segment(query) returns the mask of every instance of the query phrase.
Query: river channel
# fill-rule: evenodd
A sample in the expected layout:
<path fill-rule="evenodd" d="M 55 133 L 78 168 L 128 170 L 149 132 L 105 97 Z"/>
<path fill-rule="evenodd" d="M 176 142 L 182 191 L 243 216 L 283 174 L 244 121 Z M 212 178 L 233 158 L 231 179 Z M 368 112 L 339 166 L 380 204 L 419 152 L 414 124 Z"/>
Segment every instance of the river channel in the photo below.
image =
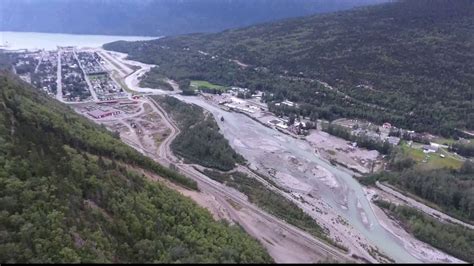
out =
<path fill-rule="evenodd" d="M 407 251 L 398 239 L 380 225 L 372 210 L 361 185 L 352 176 L 351 171 L 339 166 L 334 166 L 325 160 L 321 159 L 313 150 L 309 143 L 303 140 L 297 139 L 266 127 L 242 114 L 226 111 L 205 101 L 198 97 L 185 97 L 177 95 L 176 97 L 186 102 L 196 104 L 211 112 L 217 118 L 224 117 L 224 123 L 218 123 L 224 136 L 229 140 L 230 145 L 250 162 L 264 168 L 272 168 L 286 176 L 294 177 L 304 187 L 313 186 L 324 200 L 328 204 L 371 242 L 386 254 L 398 262 L 405 263 L 410 262 L 415 263 L 420 262 Z M 301 171 L 287 160 L 288 157 L 324 168 L 335 176 L 339 184 L 343 187 L 345 202 L 344 207 L 341 203 L 341 196 L 325 186 L 304 171 Z M 365 224 L 360 214 L 361 208 L 365 214 Z"/>

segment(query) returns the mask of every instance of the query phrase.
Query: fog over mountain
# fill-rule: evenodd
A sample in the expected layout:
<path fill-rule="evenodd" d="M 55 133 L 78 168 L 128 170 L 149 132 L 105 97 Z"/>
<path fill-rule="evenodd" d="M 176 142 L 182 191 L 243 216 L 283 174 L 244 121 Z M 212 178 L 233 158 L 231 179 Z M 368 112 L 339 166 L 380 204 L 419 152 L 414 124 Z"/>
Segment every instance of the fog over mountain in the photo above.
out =
<path fill-rule="evenodd" d="M 358 6 L 387 2 L 389 0 L 139 0 L 0 0 L 0 31 L 22 31 L 87 34 L 122 35 L 146 35 L 150 36 L 169 35 L 197 32 L 212 32 L 280 19 L 347 9 Z"/>

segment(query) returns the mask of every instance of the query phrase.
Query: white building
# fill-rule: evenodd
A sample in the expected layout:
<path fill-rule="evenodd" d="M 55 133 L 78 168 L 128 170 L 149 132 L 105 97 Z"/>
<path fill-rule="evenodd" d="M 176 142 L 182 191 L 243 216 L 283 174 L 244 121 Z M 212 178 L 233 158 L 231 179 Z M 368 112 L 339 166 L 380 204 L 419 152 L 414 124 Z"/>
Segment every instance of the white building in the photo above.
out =
<path fill-rule="evenodd" d="M 424 145 L 423 148 L 423 152 L 426 153 L 434 153 L 438 151 L 439 146 L 428 145 Z"/>
<path fill-rule="evenodd" d="M 286 100 L 281 103 L 291 107 L 294 107 L 295 104 L 293 102 Z"/>

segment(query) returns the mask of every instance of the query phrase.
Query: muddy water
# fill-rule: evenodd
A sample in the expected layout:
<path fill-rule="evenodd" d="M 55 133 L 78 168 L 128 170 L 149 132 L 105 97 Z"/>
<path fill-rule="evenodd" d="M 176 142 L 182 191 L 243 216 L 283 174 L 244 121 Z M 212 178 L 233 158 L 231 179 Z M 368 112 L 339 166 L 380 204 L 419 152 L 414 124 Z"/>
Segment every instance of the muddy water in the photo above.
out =
<path fill-rule="evenodd" d="M 373 244 L 377 246 L 382 251 L 398 262 L 420 262 L 408 253 L 400 241 L 382 227 L 378 222 L 365 196 L 361 186 L 352 176 L 350 170 L 338 166 L 334 166 L 317 156 L 311 146 L 305 141 L 296 139 L 264 126 L 241 114 L 228 112 L 208 103 L 197 97 L 190 97 L 176 96 L 177 98 L 190 103 L 194 103 L 213 113 L 216 118 L 224 117 L 225 122 L 218 121 L 222 132 L 232 146 L 250 162 L 261 169 L 274 169 L 282 176 L 291 176 L 288 187 L 295 191 L 302 193 L 310 192 L 320 196 L 338 213 L 345 218 Z M 332 173 L 339 184 L 337 189 L 327 185 L 311 173 L 311 169 L 316 167 L 323 168 Z"/>

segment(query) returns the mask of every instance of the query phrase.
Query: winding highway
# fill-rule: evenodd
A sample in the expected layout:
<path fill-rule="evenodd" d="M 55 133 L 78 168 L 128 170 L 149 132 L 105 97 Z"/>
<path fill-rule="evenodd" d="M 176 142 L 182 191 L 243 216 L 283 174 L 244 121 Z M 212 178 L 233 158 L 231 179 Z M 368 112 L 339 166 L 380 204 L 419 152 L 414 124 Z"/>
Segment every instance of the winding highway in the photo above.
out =
<path fill-rule="evenodd" d="M 175 157 L 170 149 L 170 145 L 175 137 L 179 134 L 179 130 L 172 119 L 168 115 L 153 99 L 149 98 L 154 111 L 160 115 L 167 126 L 171 129 L 171 133 L 161 144 L 158 148 L 150 150 L 141 143 L 133 143 L 138 141 L 126 139 L 126 143 L 164 165 L 168 166 L 172 163 L 181 173 L 195 180 L 198 184 L 202 193 L 213 196 L 228 212 L 230 217 L 264 245 L 277 262 L 315 262 L 329 258 L 338 261 L 353 261 L 355 257 L 363 258 L 371 262 L 380 262 L 373 256 L 361 248 L 350 246 L 351 253 L 347 254 L 331 245 L 317 239 L 305 232 L 263 211 L 248 201 L 246 196 L 209 178 L 198 171 L 191 165 L 184 164 Z M 137 66 L 139 70 L 123 73 L 123 68 L 121 77 L 129 89 L 138 93 L 153 94 L 176 94 L 176 92 L 158 91 L 147 88 L 140 88 L 138 84 L 139 77 L 155 66 L 128 60 L 122 54 L 118 59 L 115 54 L 110 54 L 106 51 L 101 51 L 106 54 L 106 59 L 111 67 L 116 68 L 124 64 Z M 279 190 L 265 182 L 261 182 L 269 188 Z M 238 169 L 248 173 L 248 169 Z M 260 179 L 253 174 L 249 173 L 253 177 Z M 351 178 L 348 182 L 354 182 Z"/>
<path fill-rule="evenodd" d="M 350 255 L 327 243 L 322 241 L 303 231 L 263 211 L 248 201 L 246 196 L 232 188 L 228 187 L 209 178 L 198 171 L 192 166 L 180 162 L 173 154 L 169 146 L 180 132 L 172 119 L 152 98 L 148 98 L 152 109 L 161 116 L 163 121 L 171 131 L 170 135 L 161 143 L 157 150 L 148 150 L 138 139 L 130 138 L 124 139 L 124 142 L 133 147 L 145 155 L 166 166 L 172 164 L 183 174 L 196 181 L 202 193 L 214 197 L 221 207 L 225 209 L 234 222 L 242 226 L 249 234 L 258 239 L 266 248 L 275 261 L 283 263 L 288 262 L 314 263 L 323 260 L 339 261 L 340 262 L 357 261 L 352 255 L 365 258 L 372 262 L 378 262 L 373 258 L 354 250 Z M 150 70 L 152 66 L 133 61 L 126 60 L 127 63 L 141 68 L 133 72 L 124 73 L 122 68 L 122 76 L 126 85 L 131 90 L 140 93 L 151 93 L 150 89 L 138 87 L 138 77 Z M 101 51 L 101 55 L 108 54 L 102 57 L 109 62 L 109 66 L 116 68 L 121 64 L 109 61 L 120 61 L 112 55 L 105 51 Z M 154 94 L 173 94 L 177 92 L 176 87 L 174 92 L 159 92 L 152 90 Z"/>
<path fill-rule="evenodd" d="M 202 198 L 213 198 L 219 209 L 224 210 L 226 219 L 230 219 L 241 226 L 247 233 L 260 241 L 277 263 L 312 263 L 324 261 L 351 262 L 363 262 L 378 263 L 386 260 L 371 252 L 365 243 L 360 242 L 361 238 L 350 232 L 348 234 L 336 235 L 336 239 L 349 248 L 350 252 L 347 253 L 276 217 L 264 211 L 250 202 L 247 196 L 232 188 L 211 179 L 198 170 L 194 164 L 186 164 L 175 156 L 170 148 L 172 141 L 181 133 L 175 122 L 159 104 L 151 97 L 140 98 L 142 110 L 135 114 L 109 122 L 118 122 L 125 125 L 130 133 L 122 138 L 125 143 L 147 156 L 165 166 L 173 165 L 180 173 L 196 181 L 200 190 L 196 203 Z M 165 91 L 139 87 L 139 81 L 142 76 L 155 66 L 128 60 L 125 54 L 111 53 L 101 49 L 95 49 L 106 62 L 108 70 L 116 72 L 123 85 L 128 88 L 130 93 L 129 98 L 136 94 L 149 95 L 172 95 L 181 100 L 177 94 L 180 88 L 172 81 L 167 80 L 173 87 L 174 91 Z M 128 119 L 133 119 L 143 113 L 145 104 L 149 105 L 154 113 L 158 114 L 166 127 L 170 129 L 170 134 L 157 146 L 141 139 L 130 125 Z M 379 226 L 377 221 L 369 217 L 371 221 L 358 225 L 358 230 L 366 231 L 366 237 L 370 235 L 372 241 L 386 248 L 381 251 L 397 255 L 394 259 L 399 262 L 421 262 L 415 258 L 399 243 L 392 239 L 393 233 L 388 233 Z M 351 208 L 348 213 L 340 212 L 359 223 L 360 216 L 372 213 L 360 211 L 365 207 L 365 195 L 361 189 L 357 190 L 351 184 L 355 182 L 352 177 L 341 170 L 334 170 L 334 174 L 352 188 L 349 200 L 350 205 L 356 205 L 357 209 Z M 300 143 L 286 142 L 284 136 L 271 135 L 261 133 L 256 139 L 258 143 L 267 142 L 283 147 L 304 159 L 304 152 Z M 294 200 L 290 194 L 282 193 L 281 189 L 268 182 L 245 166 L 239 166 L 232 171 L 241 171 L 256 179 L 270 189 L 290 200 Z M 246 121 L 234 119 L 230 125 L 224 133 L 230 130 L 234 132 L 242 132 L 242 126 L 246 125 Z M 204 108 L 216 117 L 223 114 L 218 112 L 212 112 L 212 108 Z M 60 63 L 61 58 L 59 53 L 58 60 L 58 79 L 60 82 Z M 253 136 L 262 130 L 252 127 L 251 132 Z M 57 98 L 62 100 L 62 91 L 59 86 Z M 322 160 L 313 159 L 320 165 L 326 165 Z M 307 206 L 297 205 L 307 212 Z M 273 143 L 267 137 L 272 136 Z M 232 121 L 226 117 L 225 121 Z M 320 217 L 314 217 L 317 221 Z M 331 227 L 331 235 L 334 236 Z M 215 205 L 209 208 L 214 209 Z"/>
<path fill-rule="evenodd" d="M 445 222 L 458 224 L 468 228 L 474 231 L 474 225 L 466 223 L 446 214 L 442 212 L 432 208 L 412 198 L 408 197 L 397 191 L 387 184 L 381 183 L 378 180 L 375 185 L 380 189 L 386 192 L 403 201 L 408 205 L 425 213 L 431 216 L 436 219 L 438 219 Z"/>
<path fill-rule="evenodd" d="M 233 220 L 239 224 L 250 234 L 260 240 L 267 248 L 277 262 L 317 262 L 307 258 L 331 258 L 341 262 L 354 261 L 352 257 L 336 248 L 315 238 L 307 233 L 261 210 L 257 207 L 246 200 L 245 196 L 207 177 L 189 165 L 181 163 L 178 160 L 173 154 L 170 148 L 170 144 L 180 132 L 174 122 L 162 108 L 152 99 L 149 100 L 154 103 L 153 108 L 164 120 L 171 130 L 171 134 L 161 144 L 158 151 L 159 157 L 154 159 L 165 165 L 175 164 L 179 171 L 197 182 L 199 187 L 202 192 L 213 195 L 228 211 Z M 275 239 L 274 233 L 284 235 L 284 242 L 294 242 L 289 244 L 279 243 L 278 248 L 275 249 L 275 244 L 268 239 Z M 283 259 L 276 253 L 281 251 L 281 247 L 288 247 L 288 251 L 291 251 L 291 247 L 299 247 L 292 252 L 291 257 L 286 254 Z M 254 230 L 259 227 L 252 224 L 255 219 L 260 223 L 264 224 L 274 232 L 265 232 Z M 300 256 L 301 248 L 314 255 L 311 256 Z M 228 201 L 239 204 L 241 211 L 236 210 Z M 245 209 L 246 217 L 242 217 L 242 209 Z M 254 217 L 254 219 L 248 219 L 248 216 Z"/>

